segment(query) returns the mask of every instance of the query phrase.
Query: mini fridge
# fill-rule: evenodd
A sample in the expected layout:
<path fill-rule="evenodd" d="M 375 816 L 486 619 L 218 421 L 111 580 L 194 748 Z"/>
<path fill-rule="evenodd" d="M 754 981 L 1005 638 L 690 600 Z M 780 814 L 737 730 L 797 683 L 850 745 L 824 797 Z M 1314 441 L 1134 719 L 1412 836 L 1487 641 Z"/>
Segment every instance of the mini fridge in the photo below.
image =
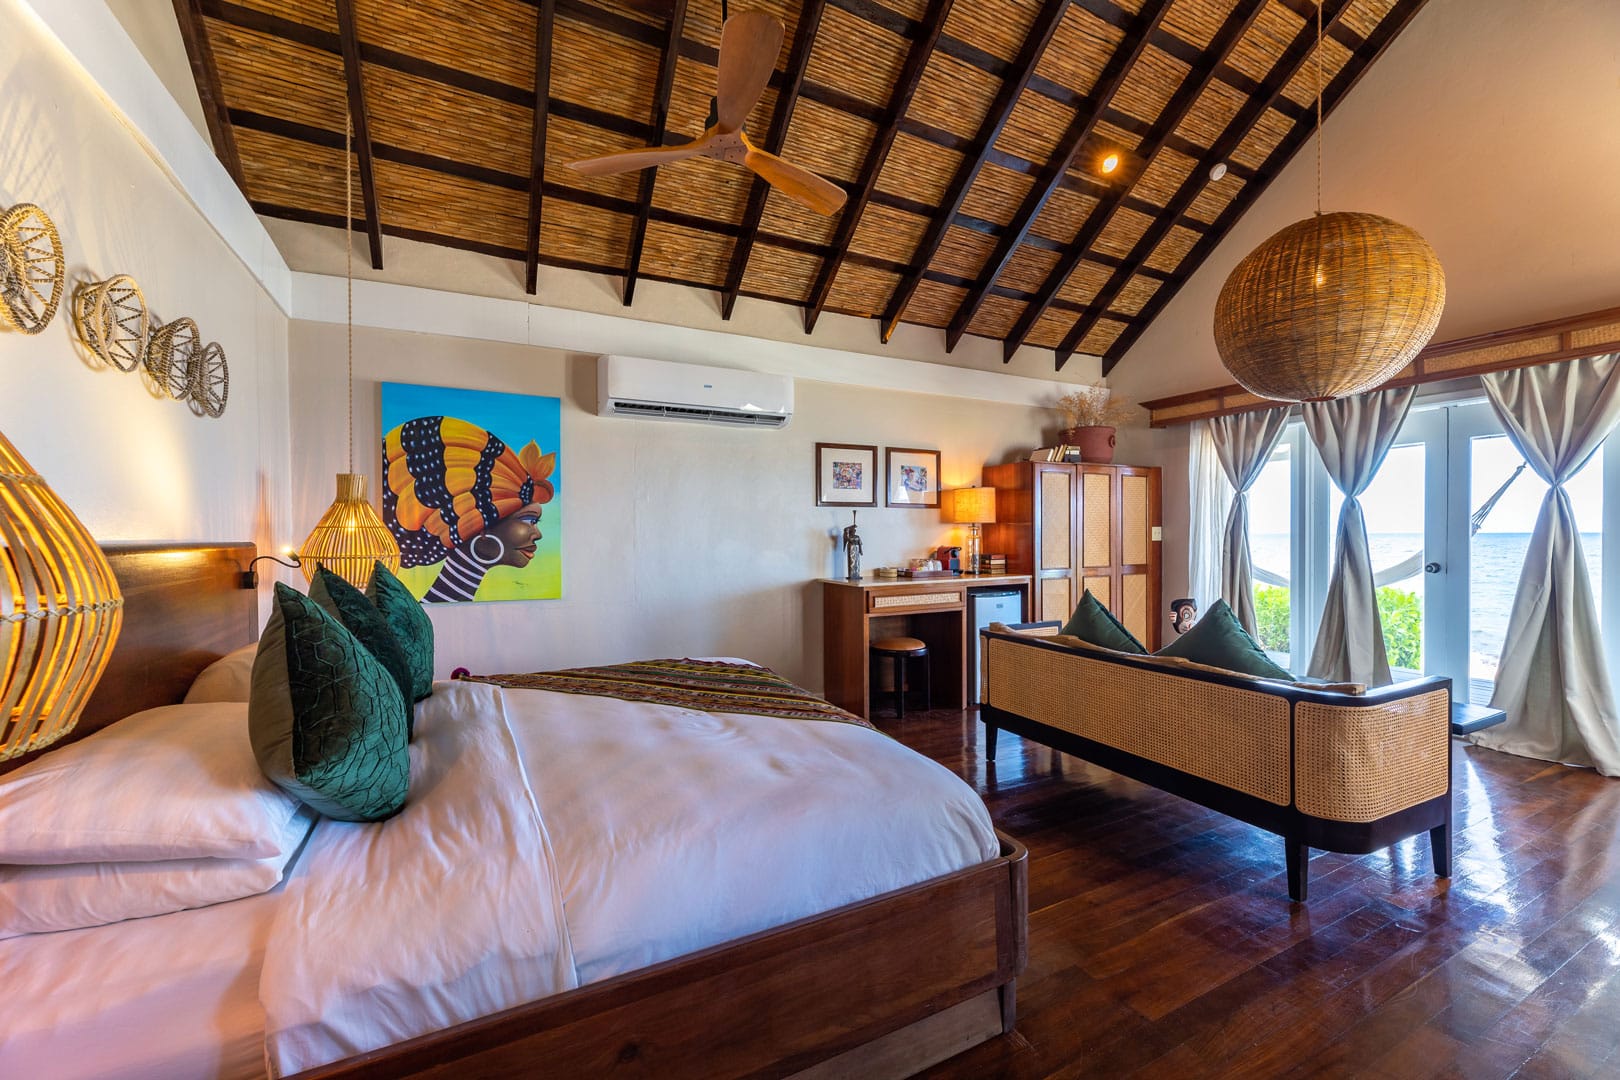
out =
<path fill-rule="evenodd" d="M 976 705 L 981 699 L 982 664 L 980 630 L 995 622 L 1013 625 L 1022 621 L 1022 590 L 999 587 L 968 588 L 967 595 L 968 640 L 969 702 Z"/>

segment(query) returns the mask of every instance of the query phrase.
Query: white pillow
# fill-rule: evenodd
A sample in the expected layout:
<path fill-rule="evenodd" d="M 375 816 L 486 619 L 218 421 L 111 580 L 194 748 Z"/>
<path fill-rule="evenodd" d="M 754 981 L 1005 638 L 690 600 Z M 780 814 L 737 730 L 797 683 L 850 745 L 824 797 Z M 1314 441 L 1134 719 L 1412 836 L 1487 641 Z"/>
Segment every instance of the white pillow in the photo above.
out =
<path fill-rule="evenodd" d="M 99 862 L 62 865 L 0 867 L 0 939 L 81 928 L 170 913 L 256 895 L 274 887 L 315 821 L 315 813 L 306 807 L 289 819 L 280 837 L 281 854 L 260 860 L 202 858 L 140 862 Z"/>
<path fill-rule="evenodd" d="M 184 698 L 184 704 L 200 704 L 218 702 L 248 702 L 250 698 L 253 665 L 258 647 L 256 642 L 233 651 L 210 664 L 194 680 Z"/>
<path fill-rule="evenodd" d="M 259 860 L 284 854 L 286 826 L 300 804 L 263 776 L 249 742 L 246 703 L 163 706 L 129 716 L 82 740 L 59 748 L 0 779 L 0 864 L 53 864 L 210 858 Z"/>

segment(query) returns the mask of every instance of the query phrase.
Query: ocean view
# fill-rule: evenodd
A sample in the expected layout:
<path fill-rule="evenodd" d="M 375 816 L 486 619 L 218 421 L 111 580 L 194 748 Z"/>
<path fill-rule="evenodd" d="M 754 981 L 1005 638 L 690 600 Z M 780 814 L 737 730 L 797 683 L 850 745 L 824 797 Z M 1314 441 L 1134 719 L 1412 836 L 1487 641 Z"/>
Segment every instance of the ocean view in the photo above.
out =
<path fill-rule="evenodd" d="M 1470 676 L 1474 679 L 1494 679 L 1524 558 L 1531 533 L 1481 532 L 1473 536 L 1470 587 Z M 1375 571 L 1403 561 L 1422 546 L 1421 534 L 1379 534 L 1369 537 Z M 1289 564 L 1289 536 L 1270 534 L 1251 537 L 1251 553 L 1254 566 L 1286 576 Z M 1595 596 L 1601 601 L 1602 534 L 1583 533 L 1581 539 Z M 1421 591 L 1423 573 L 1405 581 L 1394 583 L 1392 587 L 1412 592 Z"/>

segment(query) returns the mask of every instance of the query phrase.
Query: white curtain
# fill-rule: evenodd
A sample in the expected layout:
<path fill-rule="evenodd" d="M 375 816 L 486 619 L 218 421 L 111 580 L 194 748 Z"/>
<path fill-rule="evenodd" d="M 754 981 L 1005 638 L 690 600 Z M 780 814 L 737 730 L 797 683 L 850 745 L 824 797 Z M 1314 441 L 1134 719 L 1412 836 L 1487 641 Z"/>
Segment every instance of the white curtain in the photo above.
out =
<path fill-rule="evenodd" d="M 1189 595 L 1196 601 L 1200 612 L 1206 612 L 1221 595 L 1221 554 L 1223 525 L 1234 494 L 1222 466 L 1209 425 L 1193 424 L 1190 431 L 1189 454 L 1189 476 L 1190 510 L 1188 544 Z"/>
<path fill-rule="evenodd" d="M 1303 405 L 1304 422 L 1332 481 L 1344 495 L 1337 526 L 1334 563 L 1323 613 L 1307 675 L 1333 682 L 1350 682 L 1382 687 L 1392 681 L 1378 607 L 1365 520 L 1358 498 L 1376 476 L 1408 413 L 1416 389 L 1405 387 Z"/>
<path fill-rule="evenodd" d="M 1620 420 L 1620 353 L 1488 375 L 1482 380 L 1496 415 L 1531 468 L 1549 484 L 1525 558 L 1502 653 L 1492 705 L 1507 712 L 1506 723 L 1471 736 L 1480 745 L 1533 758 L 1594 766 L 1606 776 L 1620 776 L 1620 722 L 1605 664 L 1597 614 L 1577 524 L 1564 483 L 1584 465 Z"/>
<path fill-rule="evenodd" d="M 1258 631 L 1252 592 L 1252 570 L 1248 532 L 1247 491 L 1260 474 L 1282 434 L 1289 415 L 1286 407 L 1212 418 L 1208 424 L 1221 465 L 1234 492 L 1221 546 L 1221 594 L 1251 636 Z"/>

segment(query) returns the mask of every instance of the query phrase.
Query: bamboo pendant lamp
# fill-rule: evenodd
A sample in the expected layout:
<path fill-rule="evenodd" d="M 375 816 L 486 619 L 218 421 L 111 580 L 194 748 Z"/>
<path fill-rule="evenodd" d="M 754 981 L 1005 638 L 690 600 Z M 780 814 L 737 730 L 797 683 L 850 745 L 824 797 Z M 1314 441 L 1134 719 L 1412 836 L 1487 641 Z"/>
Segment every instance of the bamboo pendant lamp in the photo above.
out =
<path fill-rule="evenodd" d="M 1407 366 L 1435 333 L 1446 295 L 1444 274 L 1436 253 L 1414 229 L 1368 212 L 1321 213 L 1321 4 L 1317 8 L 1317 213 L 1280 230 L 1243 259 L 1227 278 L 1216 303 L 1214 331 L 1218 354 L 1236 381 L 1257 396 L 1286 401 L 1325 400 L 1365 392 L 1385 383 Z"/>
<path fill-rule="evenodd" d="M 354 472 L 353 449 L 353 315 L 352 292 L 352 118 L 346 131 L 346 229 L 348 309 L 348 421 L 349 471 L 336 476 L 336 498 L 298 550 L 299 564 L 307 579 L 312 581 L 317 569 L 322 565 L 359 589 L 366 589 L 378 561 L 394 573 L 400 569 L 401 557 L 397 542 L 369 500 L 365 475 Z"/>
<path fill-rule="evenodd" d="M 6 438 L 0 434 L 0 660 L 0 761 L 55 742 L 73 729 L 90 694 L 102 674 L 121 627 L 123 598 L 109 563 L 84 526 Z"/>

